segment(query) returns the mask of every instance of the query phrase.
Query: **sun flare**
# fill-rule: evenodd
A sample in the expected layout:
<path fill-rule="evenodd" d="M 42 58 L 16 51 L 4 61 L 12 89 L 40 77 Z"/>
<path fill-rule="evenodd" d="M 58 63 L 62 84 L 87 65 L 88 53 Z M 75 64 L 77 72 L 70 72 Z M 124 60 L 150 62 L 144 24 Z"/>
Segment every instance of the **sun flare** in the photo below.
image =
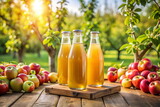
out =
<path fill-rule="evenodd" d="M 34 0 L 32 4 L 32 8 L 34 12 L 37 16 L 42 15 L 43 11 L 43 1 L 41 0 Z"/>

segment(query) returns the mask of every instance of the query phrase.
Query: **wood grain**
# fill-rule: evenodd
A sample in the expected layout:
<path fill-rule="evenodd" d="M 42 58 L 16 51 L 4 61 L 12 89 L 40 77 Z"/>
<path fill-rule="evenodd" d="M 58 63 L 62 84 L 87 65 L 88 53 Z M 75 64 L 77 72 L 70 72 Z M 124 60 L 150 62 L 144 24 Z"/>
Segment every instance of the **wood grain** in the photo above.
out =
<path fill-rule="evenodd" d="M 43 91 L 41 95 L 38 100 L 37 100 L 33 106 L 34 107 L 47 107 L 45 106 L 50 107 L 56 107 L 58 103 L 59 97 L 58 95 L 53 95 L 45 93 L 45 91 Z"/>
<path fill-rule="evenodd" d="M 103 102 L 102 98 L 98 98 L 93 100 L 86 99 L 82 99 L 82 107 L 105 107 Z"/>
<path fill-rule="evenodd" d="M 104 103 L 106 107 L 128 107 L 129 105 L 127 103 L 120 94 L 121 93 L 115 93 L 117 94 L 108 95 L 110 96 L 103 97 Z"/>
<path fill-rule="evenodd" d="M 69 97 L 61 96 L 58 103 L 57 107 L 81 107 L 81 99 L 79 98 L 75 98 Z"/>
<path fill-rule="evenodd" d="M 14 107 L 18 107 L 16 106 L 23 107 L 28 107 L 32 106 L 39 97 L 44 89 L 45 86 L 49 86 L 47 84 L 45 85 L 43 85 L 34 90 L 32 93 L 26 93 L 11 106 Z"/>
<path fill-rule="evenodd" d="M 82 91 L 74 90 L 69 89 L 67 86 L 63 86 L 58 84 L 56 84 L 45 88 L 45 90 L 47 93 L 59 95 L 69 96 L 74 97 L 85 98 L 89 99 L 93 99 L 108 95 L 119 92 L 121 88 L 120 85 L 116 85 L 110 84 L 105 85 L 99 88 L 88 87 L 87 90 Z"/>
<path fill-rule="evenodd" d="M 133 90 L 134 89 L 130 89 L 124 88 L 122 86 L 121 91 L 120 93 L 129 105 L 129 106 L 134 107 L 150 107 L 150 104 L 149 106 L 148 102 L 145 101 L 142 97 L 137 94 L 137 91 Z"/>
<path fill-rule="evenodd" d="M 0 95 L 0 107 L 8 107 L 9 106 L 18 100 L 23 94 L 24 93 L 12 93 L 10 92 L 4 95 Z"/>

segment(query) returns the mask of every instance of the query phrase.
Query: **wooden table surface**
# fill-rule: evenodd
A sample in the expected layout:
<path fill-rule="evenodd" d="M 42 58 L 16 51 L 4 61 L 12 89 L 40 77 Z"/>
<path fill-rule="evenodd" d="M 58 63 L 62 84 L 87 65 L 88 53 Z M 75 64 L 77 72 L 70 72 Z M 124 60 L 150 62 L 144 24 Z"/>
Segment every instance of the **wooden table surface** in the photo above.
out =
<path fill-rule="evenodd" d="M 62 96 L 54 95 L 50 94 L 46 94 L 44 90 L 46 85 L 47 86 L 52 85 L 50 82 L 39 87 L 31 93 L 10 93 L 12 92 L 0 96 L 0 107 L 6 107 L 10 106 L 17 107 L 32 107 L 30 106 L 37 107 L 129 107 L 127 106 L 136 107 L 160 107 L 160 96 L 156 96 L 149 94 L 143 93 L 142 91 L 138 90 L 129 89 L 125 88 L 121 88 L 121 92 L 117 93 L 107 96 L 93 100 L 92 100 L 77 98 Z M 117 83 L 112 83 L 115 84 L 119 84 Z"/>

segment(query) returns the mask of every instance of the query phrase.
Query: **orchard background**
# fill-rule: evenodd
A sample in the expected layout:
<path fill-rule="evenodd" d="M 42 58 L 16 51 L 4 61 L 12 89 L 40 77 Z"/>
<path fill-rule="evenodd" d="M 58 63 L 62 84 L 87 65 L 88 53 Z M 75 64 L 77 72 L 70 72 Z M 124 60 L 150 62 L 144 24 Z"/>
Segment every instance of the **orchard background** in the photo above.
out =
<path fill-rule="evenodd" d="M 88 47 L 90 31 L 97 30 L 100 32 L 100 36 L 101 46 L 103 50 L 105 61 L 105 69 L 116 64 L 120 65 L 122 61 L 124 66 L 126 66 L 130 63 L 134 61 L 138 61 L 145 57 L 151 59 L 154 64 L 158 65 L 160 62 L 160 19 L 160 0 L 0 0 L 0 63 L 9 62 L 14 63 L 23 62 L 27 64 L 34 62 L 38 63 L 44 68 L 52 72 L 56 71 L 56 60 L 59 49 L 61 37 L 61 31 L 71 31 L 75 29 L 79 29 L 83 30 L 84 38 L 84 43 L 87 51 Z"/>

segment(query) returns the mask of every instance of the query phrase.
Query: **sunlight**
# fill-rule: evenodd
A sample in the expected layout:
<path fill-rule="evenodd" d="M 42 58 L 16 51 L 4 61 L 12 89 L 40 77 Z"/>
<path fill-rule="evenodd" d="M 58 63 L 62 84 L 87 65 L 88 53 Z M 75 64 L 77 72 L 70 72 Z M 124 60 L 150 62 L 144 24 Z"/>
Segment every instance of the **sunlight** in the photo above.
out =
<path fill-rule="evenodd" d="M 42 15 L 43 11 L 43 4 L 42 6 L 43 2 L 42 0 L 34 0 L 32 4 L 32 8 L 35 14 L 38 16 Z"/>

